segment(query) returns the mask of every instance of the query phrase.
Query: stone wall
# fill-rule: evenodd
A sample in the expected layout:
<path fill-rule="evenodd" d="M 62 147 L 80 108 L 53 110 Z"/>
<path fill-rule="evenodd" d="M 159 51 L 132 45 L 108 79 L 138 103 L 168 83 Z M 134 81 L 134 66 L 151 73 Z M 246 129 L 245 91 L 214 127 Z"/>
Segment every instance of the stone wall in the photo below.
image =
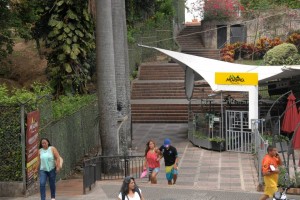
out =
<path fill-rule="evenodd" d="M 227 26 L 227 37 L 226 39 L 227 43 L 230 43 L 230 27 L 233 25 L 241 25 L 245 26 L 245 34 L 247 43 L 253 43 L 257 39 L 261 37 L 265 36 L 269 38 L 279 37 L 283 40 L 285 40 L 288 33 L 295 30 L 300 30 L 300 9 L 295 9 L 291 10 L 272 10 L 266 13 L 261 13 L 253 15 L 250 17 L 236 20 L 232 21 L 203 21 L 201 27 L 202 36 L 203 42 L 205 47 L 211 49 L 217 49 L 217 26 L 222 25 Z"/>
<path fill-rule="evenodd" d="M 23 190 L 23 183 L 21 182 L 0 182 L 0 197 L 17 197 L 22 196 L 24 195 Z"/>

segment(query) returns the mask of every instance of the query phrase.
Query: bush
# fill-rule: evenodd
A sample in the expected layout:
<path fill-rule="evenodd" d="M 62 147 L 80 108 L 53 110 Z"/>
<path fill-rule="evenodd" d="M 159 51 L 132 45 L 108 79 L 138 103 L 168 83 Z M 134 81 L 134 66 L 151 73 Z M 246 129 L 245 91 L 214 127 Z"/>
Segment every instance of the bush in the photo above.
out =
<path fill-rule="evenodd" d="M 294 44 L 297 48 L 299 53 L 300 51 L 300 33 L 296 32 L 295 32 L 291 34 L 290 34 L 287 39 L 286 42 L 289 43 Z"/>
<path fill-rule="evenodd" d="M 264 57 L 264 61 L 266 65 L 290 65 L 299 64 L 300 62 L 300 57 L 298 53 L 298 51 L 295 45 L 287 43 L 283 43 L 283 44 L 277 46 L 267 52 Z"/>

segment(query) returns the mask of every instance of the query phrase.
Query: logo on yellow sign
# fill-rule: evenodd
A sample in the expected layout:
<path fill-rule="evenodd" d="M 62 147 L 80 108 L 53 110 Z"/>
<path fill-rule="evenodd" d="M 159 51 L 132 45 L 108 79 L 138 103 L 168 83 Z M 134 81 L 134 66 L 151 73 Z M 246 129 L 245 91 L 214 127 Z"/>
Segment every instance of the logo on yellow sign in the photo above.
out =
<path fill-rule="evenodd" d="M 236 73 L 220 72 L 216 72 L 215 75 L 215 82 L 216 84 L 225 85 L 258 85 L 258 74 L 256 73 L 242 73 L 234 72 Z"/>

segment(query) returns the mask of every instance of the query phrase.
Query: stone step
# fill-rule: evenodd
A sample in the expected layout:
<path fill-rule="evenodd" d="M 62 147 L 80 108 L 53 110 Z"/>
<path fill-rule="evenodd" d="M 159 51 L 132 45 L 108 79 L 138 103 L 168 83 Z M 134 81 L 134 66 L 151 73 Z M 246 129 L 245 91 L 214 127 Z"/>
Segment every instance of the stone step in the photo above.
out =
<path fill-rule="evenodd" d="M 184 72 L 182 68 L 182 67 L 177 64 L 173 63 L 169 64 L 170 63 L 166 63 L 166 65 L 158 64 L 144 64 L 139 67 L 139 72 L 138 76 L 139 80 L 184 80 Z"/>
<path fill-rule="evenodd" d="M 220 55 L 218 50 L 213 50 L 209 51 L 203 50 L 190 50 L 184 49 L 186 50 L 182 50 L 182 52 L 187 54 L 203 57 L 213 59 L 220 60 Z"/>
<path fill-rule="evenodd" d="M 184 77 L 179 77 L 181 76 L 175 77 L 166 77 L 168 76 L 162 77 L 154 77 L 143 76 L 139 78 L 141 79 L 139 80 L 184 80 Z"/>
<path fill-rule="evenodd" d="M 151 117 L 149 118 L 156 117 L 160 117 L 164 118 L 167 117 L 176 118 L 176 117 L 180 118 L 184 118 L 188 116 L 188 115 L 187 111 L 186 113 L 164 113 L 162 116 L 162 113 L 155 113 L 157 112 L 152 113 L 148 112 L 148 114 L 147 112 L 145 116 L 145 113 L 133 113 L 132 115 L 133 117 L 137 117 L 138 116 L 143 118 L 144 117 Z"/>
<path fill-rule="evenodd" d="M 131 104 L 133 122 L 138 123 L 186 123 L 188 119 L 188 104 L 174 104 L 175 101 L 181 102 L 186 99 L 184 81 L 185 74 L 183 67 L 176 63 L 144 63 L 139 66 L 138 80 L 132 82 L 132 90 L 131 99 L 135 102 Z M 178 35 L 177 40 L 183 52 L 186 53 L 215 59 L 219 59 L 219 51 L 206 49 L 203 45 L 200 33 L 202 27 L 198 26 L 187 26 Z M 193 94 L 193 99 L 207 99 L 212 92 L 208 84 L 204 81 L 195 82 L 195 86 Z M 193 112 L 206 112 L 214 110 L 221 110 L 220 102 L 216 104 L 217 103 L 211 102 L 199 105 L 191 105 Z M 152 104 L 146 104 L 141 100 L 146 100 L 156 102 Z M 167 104 L 168 100 L 174 103 L 172 104 Z M 162 101 L 162 104 L 156 103 Z"/>
<path fill-rule="evenodd" d="M 131 122 L 136 123 L 187 123 L 188 121 L 189 120 L 184 120 L 168 119 L 150 119 L 152 120 L 147 119 L 143 120 L 141 119 L 136 119 Z"/>

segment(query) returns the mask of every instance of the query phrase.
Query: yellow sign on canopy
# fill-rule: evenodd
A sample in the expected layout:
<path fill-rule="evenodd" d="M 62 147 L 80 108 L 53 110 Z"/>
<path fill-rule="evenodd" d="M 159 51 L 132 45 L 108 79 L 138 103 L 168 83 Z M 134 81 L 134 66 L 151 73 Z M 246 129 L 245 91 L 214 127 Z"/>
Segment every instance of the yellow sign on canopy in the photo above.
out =
<path fill-rule="evenodd" d="M 230 72 L 215 72 L 215 82 L 216 84 L 225 85 L 258 85 L 258 73 L 248 73 Z"/>

